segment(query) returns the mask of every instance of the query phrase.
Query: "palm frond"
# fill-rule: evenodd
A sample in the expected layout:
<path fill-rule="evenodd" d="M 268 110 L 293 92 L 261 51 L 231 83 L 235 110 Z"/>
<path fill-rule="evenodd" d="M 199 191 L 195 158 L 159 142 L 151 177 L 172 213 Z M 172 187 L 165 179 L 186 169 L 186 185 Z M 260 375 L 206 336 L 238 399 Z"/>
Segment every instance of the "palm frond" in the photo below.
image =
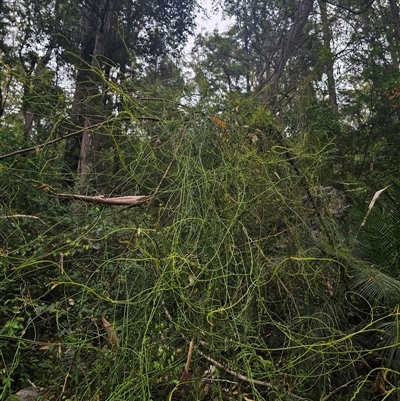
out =
<path fill-rule="evenodd" d="M 400 181 L 392 179 L 389 188 L 378 197 L 374 203 L 373 207 L 368 210 L 357 208 L 354 211 L 357 228 L 354 230 L 357 234 L 354 251 L 356 255 L 362 259 L 378 266 L 392 276 L 398 276 L 400 273 Z"/>
<path fill-rule="evenodd" d="M 392 315 L 388 317 L 388 320 L 382 321 L 373 326 L 378 330 L 377 339 L 377 343 L 382 350 L 381 355 L 382 359 L 385 361 L 385 365 L 394 369 L 400 369 L 400 322 L 399 305 Z"/>
<path fill-rule="evenodd" d="M 400 281 L 373 267 L 363 267 L 361 268 L 357 268 L 350 270 L 351 278 L 348 284 L 350 289 L 360 294 L 372 306 L 384 305 L 385 306 L 391 308 L 395 307 L 400 301 Z"/>

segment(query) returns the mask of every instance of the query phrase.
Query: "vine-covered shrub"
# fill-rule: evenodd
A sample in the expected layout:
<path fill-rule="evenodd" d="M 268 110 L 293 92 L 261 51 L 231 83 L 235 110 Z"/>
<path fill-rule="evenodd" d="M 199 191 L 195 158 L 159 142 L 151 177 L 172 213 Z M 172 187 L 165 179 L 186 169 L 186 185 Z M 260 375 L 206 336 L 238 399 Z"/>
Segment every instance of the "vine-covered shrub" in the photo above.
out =
<path fill-rule="evenodd" d="M 62 174 L 54 175 L 58 161 L 41 165 L 40 181 L 33 170 L 18 176 L 20 186 L 14 187 L 6 180 L 8 197 L 2 203 L 4 219 L 0 219 L 2 239 L 0 292 L 2 308 L 0 333 L 2 398 L 31 382 L 43 389 L 43 397 L 81 400 L 242 399 L 367 399 L 373 392 L 396 394 L 398 387 L 398 307 L 395 296 L 399 287 L 396 275 L 389 275 L 385 265 L 371 267 L 366 252 L 374 242 L 374 208 L 359 234 L 357 252 L 357 260 L 346 246 L 329 197 L 319 182 L 319 168 L 324 162 L 325 152 L 308 154 L 278 143 L 269 136 L 262 147 L 263 132 L 279 134 L 279 125 L 271 115 L 261 120 L 258 107 L 252 116 L 249 104 L 243 117 L 239 111 L 217 119 L 198 113 L 190 114 L 188 106 L 175 121 L 132 123 L 130 132 L 123 134 L 116 127 L 128 126 L 126 114 L 106 132 L 115 144 L 115 169 L 102 188 L 109 191 L 104 196 L 145 195 L 151 198 L 139 207 L 103 206 L 75 200 L 62 200 L 57 194 L 63 190 Z M 380 210 L 395 223 L 397 203 L 391 199 Z M 25 208 L 23 187 L 36 196 Z M 153 128 L 161 132 L 157 147 L 150 133 Z M 88 194 L 95 189 L 95 179 L 89 178 Z M 388 250 L 392 267 L 397 256 Z M 257 142 L 249 134 L 249 130 L 257 130 Z M 380 252 L 389 242 L 378 243 Z M 247 118 L 253 126 L 243 126 Z"/>

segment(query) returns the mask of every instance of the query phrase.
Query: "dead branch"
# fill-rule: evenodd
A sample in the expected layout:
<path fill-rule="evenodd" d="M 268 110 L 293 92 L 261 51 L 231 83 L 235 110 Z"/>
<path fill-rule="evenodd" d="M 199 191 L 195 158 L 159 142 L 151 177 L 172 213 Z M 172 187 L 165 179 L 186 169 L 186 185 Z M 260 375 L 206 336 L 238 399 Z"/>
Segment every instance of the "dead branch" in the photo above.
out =
<path fill-rule="evenodd" d="M 0 216 L 0 219 L 18 218 L 29 218 L 41 221 L 44 225 L 45 223 L 40 217 L 32 215 L 14 214 L 15 215 Z"/>
<path fill-rule="evenodd" d="M 230 374 L 238 379 L 242 380 L 254 385 L 258 385 L 278 392 L 283 391 L 279 387 L 275 386 L 270 382 L 253 379 L 249 377 L 239 373 L 233 370 L 212 358 L 200 350 L 196 348 L 196 352 L 202 356 L 210 362 L 219 368 Z M 308 398 L 301 397 L 288 391 L 284 393 L 289 396 L 298 400 L 307 401 L 312 401 Z"/>
<path fill-rule="evenodd" d="M 329 399 L 332 396 L 342 389 L 346 387 L 355 382 L 361 378 L 362 378 L 362 375 L 361 375 L 357 377 L 336 388 L 328 394 L 323 398 L 319 401 L 325 401 Z"/>
<path fill-rule="evenodd" d="M 278 391 L 282 391 L 276 386 L 269 382 L 250 378 L 233 370 L 209 356 L 202 351 L 196 347 L 195 351 L 204 358 L 216 366 L 240 380 L 245 381 L 251 384 L 260 386 L 265 387 L 271 390 Z M 174 323 L 172 316 L 168 310 L 163 299 L 161 299 L 161 303 L 165 314 L 170 322 Z M 288 391 L 285 394 L 295 399 L 303 401 L 313 401 L 308 398 L 301 397 Z M 186 336 L 181 332 L 182 339 L 186 339 Z M 194 347 L 192 346 L 193 339 L 189 347 L 190 352 L 190 347 Z"/>
<path fill-rule="evenodd" d="M 82 133 L 87 130 L 100 127 L 110 122 L 109 121 L 105 121 L 100 123 L 89 126 L 54 139 L 41 144 L 36 145 L 28 148 L 22 149 L 8 153 L 9 154 L 0 155 L 0 160 L 8 158 L 17 155 L 34 151 L 37 152 L 42 148 L 48 145 L 56 143 L 60 141 L 77 135 Z M 157 121 L 162 121 L 158 117 L 146 116 L 140 116 L 134 118 L 140 120 Z M 125 120 L 135 120 L 133 118 L 129 118 Z M 1 110 L 1 103 L 0 108 Z M 1 97 L 0 100 L 1 102 Z"/>
<path fill-rule="evenodd" d="M 151 198 L 148 196 L 124 196 L 120 197 L 108 198 L 102 195 L 96 196 L 90 196 L 77 194 L 73 194 L 57 193 L 56 195 L 60 197 L 68 198 L 69 199 L 80 200 L 84 202 L 101 204 L 116 205 L 130 206 L 131 205 L 140 205 L 149 200 Z"/>
<path fill-rule="evenodd" d="M 189 345 L 188 353 L 187 358 L 186 364 L 183 371 L 181 376 L 179 380 L 179 383 L 185 382 L 188 379 L 189 375 L 189 370 L 191 362 L 194 346 L 194 339 L 192 339 Z"/>

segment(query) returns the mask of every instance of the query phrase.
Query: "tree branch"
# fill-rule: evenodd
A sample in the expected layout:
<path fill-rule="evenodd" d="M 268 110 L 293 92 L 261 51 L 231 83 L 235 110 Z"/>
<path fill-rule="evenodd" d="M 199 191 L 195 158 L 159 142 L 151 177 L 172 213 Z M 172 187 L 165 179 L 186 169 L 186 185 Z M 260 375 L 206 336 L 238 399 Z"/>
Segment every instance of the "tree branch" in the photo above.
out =
<path fill-rule="evenodd" d="M 27 153 L 27 152 L 36 151 L 36 152 L 45 146 L 56 143 L 64 139 L 77 135 L 81 133 L 85 130 L 93 128 L 98 127 L 104 124 L 104 121 L 103 123 L 99 123 L 89 127 L 83 128 L 81 129 L 54 139 L 41 144 L 36 145 L 31 147 L 15 151 L 4 155 L 0 155 L 0 160 L 20 154 Z"/>
<path fill-rule="evenodd" d="M 363 13 L 373 4 L 375 0 L 368 0 L 361 4 L 359 9 L 357 10 L 355 10 L 342 4 L 336 3 L 330 0 L 322 0 L 326 3 L 344 10 L 349 12 L 350 13 L 355 15 L 359 15 Z M 364 9 L 362 9 L 360 8 L 364 6 L 365 6 Z"/>
<path fill-rule="evenodd" d="M 361 375 L 357 377 L 336 388 L 328 394 L 323 398 L 319 401 L 325 401 L 329 399 L 332 396 L 342 389 L 348 386 L 354 382 L 362 378 L 362 375 Z"/>
<path fill-rule="evenodd" d="M 15 151 L 8 153 L 9 154 L 0 155 L 0 160 L 8 158 L 17 155 L 34 151 L 38 152 L 37 151 L 44 147 L 58 142 L 62 140 L 82 133 L 87 130 L 100 127 L 105 124 L 110 122 L 105 120 L 104 122 L 98 123 L 81 129 L 54 139 L 41 144 L 36 145 L 31 147 Z M 161 121 L 158 117 L 142 116 L 134 117 L 138 120 Z M 132 118 L 129 119 L 132 120 Z"/>
<path fill-rule="evenodd" d="M 69 199 L 80 200 L 84 202 L 101 204 L 130 206 L 131 205 L 141 205 L 151 198 L 148 196 L 126 196 L 110 198 L 107 198 L 102 195 L 98 196 L 89 196 L 77 194 L 73 194 L 57 193 L 56 195 L 60 197 L 64 197 Z"/>
<path fill-rule="evenodd" d="M 21 218 L 19 217 L 26 218 L 30 218 L 34 219 L 41 220 L 40 217 L 32 215 L 16 214 L 13 215 L 1 216 L 0 215 L 0 219 L 17 218 Z"/>

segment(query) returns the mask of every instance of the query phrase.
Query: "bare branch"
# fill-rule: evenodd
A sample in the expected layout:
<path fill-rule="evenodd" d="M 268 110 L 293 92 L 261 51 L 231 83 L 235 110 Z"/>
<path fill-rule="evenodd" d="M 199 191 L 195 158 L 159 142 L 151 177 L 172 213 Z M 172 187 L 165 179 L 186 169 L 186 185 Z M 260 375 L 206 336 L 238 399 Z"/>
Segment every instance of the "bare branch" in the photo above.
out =
<path fill-rule="evenodd" d="M 337 3 L 330 0 L 324 0 L 324 2 L 331 5 L 347 11 L 352 14 L 357 15 L 359 15 L 363 13 L 373 4 L 375 0 L 368 0 L 361 4 L 359 9 L 357 10 L 353 9 L 342 4 Z"/>
<path fill-rule="evenodd" d="M 254 385 L 258 385 L 276 391 L 281 392 L 282 390 L 278 387 L 273 385 L 271 382 L 254 379 L 239 373 L 233 370 L 209 356 L 202 351 L 196 347 L 195 351 L 204 358 L 219 368 L 239 379 L 247 382 Z M 172 316 L 168 310 L 163 299 L 161 299 L 161 303 L 165 314 L 170 322 L 174 323 Z M 288 391 L 284 394 L 286 394 L 295 399 L 302 401 L 313 401 L 309 399 L 301 397 Z M 181 332 L 182 339 L 186 339 L 186 336 Z M 189 349 L 189 351 L 192 346 L 193 348 L 192 339 Z"/>
<path fill-rule="evenodd" d="M 336 388 L 328 394 L 323 398 L 319 401 L 325 401 L 329 399 L 332 396 L 342 389 L 348 386 L 363 377 L 361 375 L 357 377 Z"/>
<path fill-rule="evenodd" d="M 45 146 L 53 144 L 65 139 L 75 136 L 84 132 L 90 129 L 98 128 L 110 122 L 108 121 L 103 122 L 92 125 L 62 136 L 48 141 L 44 143 L 40 144 L 27 148 L 11 152 L 7 154 L 0 155 L 0 160 L 8 158 L 17 155 L 21 154 L 35 151 L 36 152 Z M 140 116 L 138 117 L 134 117 L 138 120 L 160 121 L 160 119 L 156 117 L 144 116 Z M 132 118 L 128 119 L 132 121 Z M 124 120 L 126 119 L 121 119 Z"/>
<path fill-rule="evenodd" d="M 80 200 L 84 202 L 101 204 L 130 206 L 131 205 L 141 205 L 151 198 L 148 196 L 126 196 L 110 198 L 107 198 L 102 195 L 98 196 L 89 196 L 77 194 L 73 194 L 57 193 L 57 196 L 63 197 L 71 199 Z"/>
<path fill-rule="evenodd" d="M 179 380 L 179 383 L 186 382 L 189 376 L 189 371 L 192 358 L 193 351 L 194 347 L 194 340 L 193 338 L 190 342 L 188 351 L 187 360 L 183 371 L 181 376 Z"/>
<path fill-rule="evenodd" d="M 0 217 L 1 219 L 16 218 L 29 218 L 41 221 L 44 225 L 45 223 L 40 217 L 32 215 L 14 214 L 15 215 L 1 216 Z"/>
<path fill-rule="evenodd" d="M 0 160 L 20 154 L 35 151 L 37 152 L 39 150 L 43 147 L 52 144 L 56 143 L 64 139 L 77 135 L 81 133 L 85 130 L 93 128 L 98 127 L 104 124 L 104 122 L 102 123 L 96 124 L 92 126 L 84 128 L 81 129 L 54 139 L 41 144 L 36 145 L 31 147 L 15 151 L 4 155 L 0 155 Z"/>

